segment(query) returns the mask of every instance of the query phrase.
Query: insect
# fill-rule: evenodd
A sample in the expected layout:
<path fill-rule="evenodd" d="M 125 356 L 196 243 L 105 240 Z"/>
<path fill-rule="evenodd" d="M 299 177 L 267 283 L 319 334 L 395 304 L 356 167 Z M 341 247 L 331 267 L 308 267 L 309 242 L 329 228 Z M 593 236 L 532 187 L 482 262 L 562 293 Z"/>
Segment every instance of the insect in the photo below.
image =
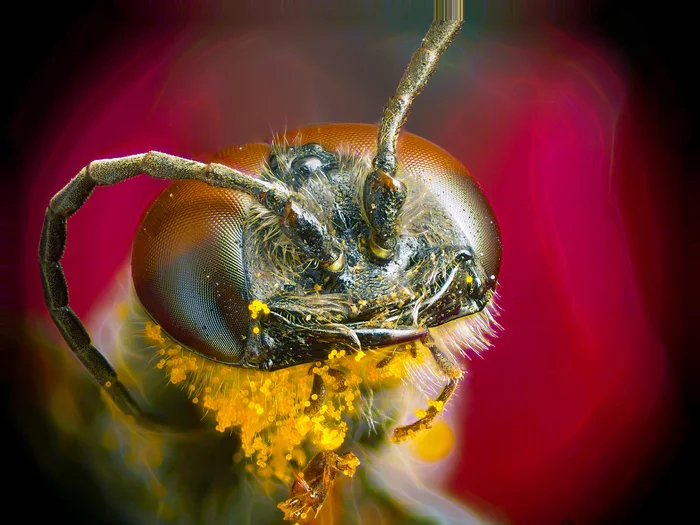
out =
<path fill-rule="evenodd" d="M 68 288 L 60 262 L 66 245 L 67 219 L 80 209 L 95 187 L 115 184 L 144 173 L 157 178 L 176 180 L 150 207 L 135 238 L 131 265 L 135 294 L 145 314 L 144 334 L 159 349 L 158 367 L 164 369 L 171 383 L 184 385 L 193 402 L 216 414 L 217 430 L 239 429 L 244 455 L 255 458 L 259 469 L 272 469 L 277 479 L 289 479 L 288 464 L 304 467 L 296 452 L 310 445 L 319 451 L 294 478 L 291 497 L 279 505 L 288 520 L 301 520 L 318 513 L 338 473 L 352 476 L 360 460 L 351 452 L 336 454 L 350 431 L 345 416 L 354 417 L 364 390 L 389 378 L 403 378 L 410 370 L 428 370 L 445 385 L 414 422 L 394 428 L 392 438 L 399 442 L 430 426 L 451 398 L 463 373 L 457 359 L 465 346 L 481 349 L 493 331 L 494 298 L 501 257 L 500 235 L 495 216 L 481 189 L 459 162 L 438 147 L 414 135 L 400 133 L 413 102 L 437 68 L 438 60 L 462 28 L 461 2 L 436 2 L 436 17 L 385 108 L 379 125 L 329 124 L 286 133 L 269 144 L 251 144 L 221 151 L 215 163 L 206 164 L 157 152 L 91 162 L 52 199 L 47 210 L 39 251 L 46 303 L 55 324 L 78 359 L 119 408 L 145 426 L 168 425 L 139 406 L 68 305 Z"/>

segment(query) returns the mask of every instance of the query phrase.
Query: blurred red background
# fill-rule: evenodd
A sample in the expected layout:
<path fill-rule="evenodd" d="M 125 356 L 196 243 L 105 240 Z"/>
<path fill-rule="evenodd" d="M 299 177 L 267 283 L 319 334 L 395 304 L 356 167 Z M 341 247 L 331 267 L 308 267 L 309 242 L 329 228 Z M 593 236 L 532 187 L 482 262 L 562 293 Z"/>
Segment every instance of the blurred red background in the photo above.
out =
<path fill-rule="evenodd" d="M 650 21 L 629 17 L 604 2 L 589 4 L 589 11 L 559 2 L 520 4 L 520 12 L 499 11 L 495 2 L 481 15 L 474 5 L 463 33 L 418 101 L 405 129 L 436 142 L 460 160 L 482 184 L 501 223 L 504 249 L 500 292 L 504 330 L 492 351 L 470 362 L 463 418 L 462 458 L 452 475 L 450 489 L 468 503 L 524 524 L 623 522 L 645 515 L 669 516 L 679 507 L 661 485 L 671 482 L 676 454 L 695 460 L 684 440 L 693 429 L 685 411 L 686 381 L 697 369 L 697 358 L 688 353 L 684 336 L 685 303 L 683 191 L 689 180 L 685 155 L 691 129 L 672 62 L 662 62 L 666 47 L 628 50 Z M 46 34 L 35 33 L 44 48 L 23 65 L 28 73 L 7 127 L 20 176 L 16 203 L 20 219 L 17 249 L 22 273 L 17 285 L 24 319 L 45 319 L 36 254 L 43 213 L 50 197 L 91 160 L 156 150 L 201 160 L 230 145 L 269 140 L 274 132 L 318 122 L 375 122 L 431 17 L 430 8 L 379 1 L 355 8 L 311 2 L 267 2 L 266 6 L 182 3 L 174 16 L 158 16 L 158 1 L 147 8 L 136 2 L 84 8 Z M 143 178 L 98 191 L 70 223 L 65 268 L 75 311 L 87 318 L 125 262 L 141 214 L 164 184 Z M 22 384 L 8 383 L 21 399 Z"/>

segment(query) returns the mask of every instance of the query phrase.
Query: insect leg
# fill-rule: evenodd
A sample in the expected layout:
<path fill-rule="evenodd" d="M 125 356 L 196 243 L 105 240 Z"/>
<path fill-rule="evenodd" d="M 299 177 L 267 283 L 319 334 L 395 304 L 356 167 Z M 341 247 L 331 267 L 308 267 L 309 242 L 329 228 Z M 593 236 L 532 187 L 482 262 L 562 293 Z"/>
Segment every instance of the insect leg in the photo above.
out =
<path fill-rule="evenodd" d="M 313 381 L 311 393 L 309 399 L 309 405 L 304 410 L 305 415 L 311 415 L 316 413 L 319 411 L 325 400 L 326 392 L 326 387 L 322 377 L 321 377 L 320 373 L 314 373 L 313 371 L 316 366 L 314 365 L 309 370 L 309 374 L 313 374 Z"/>
<path fill-rule="evenodd" d="M 403 350 L 399 347 L 393 349 L 387 356 L 378 361 L 375 365 L 377 369 L 382 369 L 389 365 L 394 359 L 401 351 Z"/>
<path fill-rule="evenodd" d="M 304 413 L 308 415 L 314 414 L 319 411 L 325 400 L 326 394 L 326 385 L 320 373 L 314 373 L 314 368 L 318 368 L 314 364 L 309 370 L 309 374 L 314 374 L 312 388 L 309 400 L 309 405 L 305 408 Z M 335 379 L 336 385 L 335 392 L 340 393 L 344 392 L 348 387 L 344 382 L 348 374 L 336 369 L 328 369 L 327 374 Z"/>
<path fill-rule="evenodd" d="M 398 233 L 398 218 L 406 196 L 406 186 L 395 177 L 397 169 L 396 146 L 400 131 L 408 117 L 413 102 L 423 89 L 437 69 L 440 57 L 455 39 L 463 24 L 463 7 L 462 0 L 434 0 L 434 19 L 420 46 L 414 53 L 394 94 L 385 105 L 379 126 L 376 155 L 373 160 L 373 170 L 366 179 L 363 192 L 363 206 L 372 230 L 369 244 L 373 254 L 380 259 L 389 259 L 393 253 Z"/>
<path fill-rule="evenodd" d="M 421 430 L 430 428 L 434 419 L 439 414 L 450 399 L 463 375 L 463 373 L 459 366 L 447 355 L 437 348 L 431 341 L 426 341 L 427 345 L 431 352 L 439 369 L 447 377 L 447 383 L 435 401 L 432 401 L 424 416 L 411 424 L 394 429 L 393 436 L 393 440 L 399 442 L 411 437 L 411 435 Z"/>
<path fill-rule="evenodd" d="M 348 386 L 345 382 L 347 378 L 347 374 L 341 370 L 335 369 L 328 369 L 327 374 L 334 378 L 336 382 L 336 386 L 333 390 L 337 393 L 341 393 L 347 390 Z"/>
<path fill-rule="evenodd" d="M 285 513 L 284 519 L 289 521 L 304 520 L 308 517 L 317 516 L 339 473 L 349 477 L 353 476 L 360 462 L 356 455 L 350 452 L 339 455 L 332 451 L 322 451 L 313 457 L 301 473 L 297 474 L 291 488 L 291 497 L 277 506 Z"/>
<path fill-rule="evenodd" d="M 394 359 L 398 355 L 404 352 L 409 351 L 414 359 L 417 357 L 417 352 L 415 346 L 412 344 L 405 345 L 401 345 L 394 347 L 388 355 L 377 362 L 376 367 L 378 369 L 384 368 L 390 364 Z"/>

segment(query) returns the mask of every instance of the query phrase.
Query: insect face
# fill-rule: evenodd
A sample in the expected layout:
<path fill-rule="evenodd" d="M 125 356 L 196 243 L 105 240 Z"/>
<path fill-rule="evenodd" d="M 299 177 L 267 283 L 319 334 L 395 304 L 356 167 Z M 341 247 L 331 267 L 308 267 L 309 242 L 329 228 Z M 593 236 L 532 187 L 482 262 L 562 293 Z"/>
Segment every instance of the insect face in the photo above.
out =
<path fill-rule="evenodd" d="M 310 127 L 286 134 L 270 144 L 251 144 L 222 151 L 214 163 L 206 164 L 157 152 L 91 162 L 51 200 L 46 215 L 39 252 L 46 304 L 53 319 L 72 351 L 116 405 L 145 425 L 162 422 L 137 404 L 68 304 L 68 289 L 61 263 L 65 247 L 67 221 L 86 201 L 95 187 L 112 185 L 144 173 L 155 178 L 174 180 L 146 213 L 135 240 L 132 259 L 133 288 L 148 318 L 143 337 L 158 349 L 158 368 L 164 369 L 171 383 L 184 385 L 193 403 L 216 415 L 217 430 L 238 429 L 242 452 L 275 479 L 291 482 L 291 469 L 303 466 L 308 446 L 319 450 L 293 486 L 291 498 L 279 505 L 287 519 L 303 519 L 318 512 L 337 472 L 352 476 L 359 461 L 353 453 L 336 454 L 352 427 L 364 425 L 358 405 L 365 393 L 415 373 L 417 384 L 431 374 L 445 385 L 414 423 L 395 428 L 391 439 L 399 442 L 430 426 L 452 396 L 463 373 L 456 357 L 467 348 L 484 349 L 496 325 L 492 315 L 501 255 L 500 233 L 492 210 L 479 187 L 459 162 L 429 141 L 400 131 L 414 100 L 436 70 L 439 58 L 463 26 L 462 3 L 435 1 L 435 19 L 385 108 L 379 125 L 337 124 Z"/>
<path fill-rule="evenodd" d="M 424 140 L 407 134 L 400 143 L 407 146 L 406 165 L 400 172 L 407 190 L 393 255 L 388 261 L 375 256 L 370 245 L 371 227 L 362 206 L 362 190 L 372 166 L 367 152 L 376 131 L 371 125 L 328 126 L 288 134 L 298 145 L 273 144 L 268 151 L 247 147 L 240 151 L 255 151 L 254 160 L 240 153 L 222 155 L 233 166 L 247 162 L 259 165 L 257 177 L 274 187 L 284 186 L 288 196 L 282 218 L 242 192 L 213 189 L 201 183 L 179 182 L 165 190 L 145 217 L 135 243 L 132 265 L 135 290 L 148 313 L 172 339 L 204 357 L 236 366 L 272 370 L 325 359 L 331 346 L 345 349 L 348 354 L 369 346 L 380 347 L 425 338 L 429 329 L 481 311 L 492 299 L 500 257 L 500 238 L 493 213 L 475 182 L 450 155 Z M 325 254 L 340 264 L 332 268 L 321 263 Z M 305 142 L 305 136 L 313 134 L 320 142 Z M 353 143 L 343 139 L 352 135 Z"/>

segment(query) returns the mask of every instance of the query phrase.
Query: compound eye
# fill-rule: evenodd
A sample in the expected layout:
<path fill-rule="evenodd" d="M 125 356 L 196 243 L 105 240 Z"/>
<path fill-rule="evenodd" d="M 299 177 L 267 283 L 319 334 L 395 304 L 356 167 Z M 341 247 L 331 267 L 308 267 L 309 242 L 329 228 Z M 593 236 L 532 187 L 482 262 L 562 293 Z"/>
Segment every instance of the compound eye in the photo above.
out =
<path fill-rule="evenodd" d="M 149 315 L 167 335 L 179 344 L 204 357 L 228 364 L 236 364 L 242 357 L 250 327 L 249 297 L 246 273 L 243 261 L 243 226 L 251 198 L 241 193 L 214 188 L 199 182 L 179 182 L 167 188 L 152 206 L 144 218 L 136 237 L 132 258 L 132 275 L 137 296 Z"/>
<path fill-rule="evenodd" d="M 431 189 L 448 211 L 467 238 L 471 247 L 470 254 L 481 267 L 486 275 L 486 283 L 489 288 L 494 288 L 499 274 L 502 252 L 500 230 L 494 212 L 478 184 L 466 173 L 446 171 L 434 173 L 429 185 Z"/>

